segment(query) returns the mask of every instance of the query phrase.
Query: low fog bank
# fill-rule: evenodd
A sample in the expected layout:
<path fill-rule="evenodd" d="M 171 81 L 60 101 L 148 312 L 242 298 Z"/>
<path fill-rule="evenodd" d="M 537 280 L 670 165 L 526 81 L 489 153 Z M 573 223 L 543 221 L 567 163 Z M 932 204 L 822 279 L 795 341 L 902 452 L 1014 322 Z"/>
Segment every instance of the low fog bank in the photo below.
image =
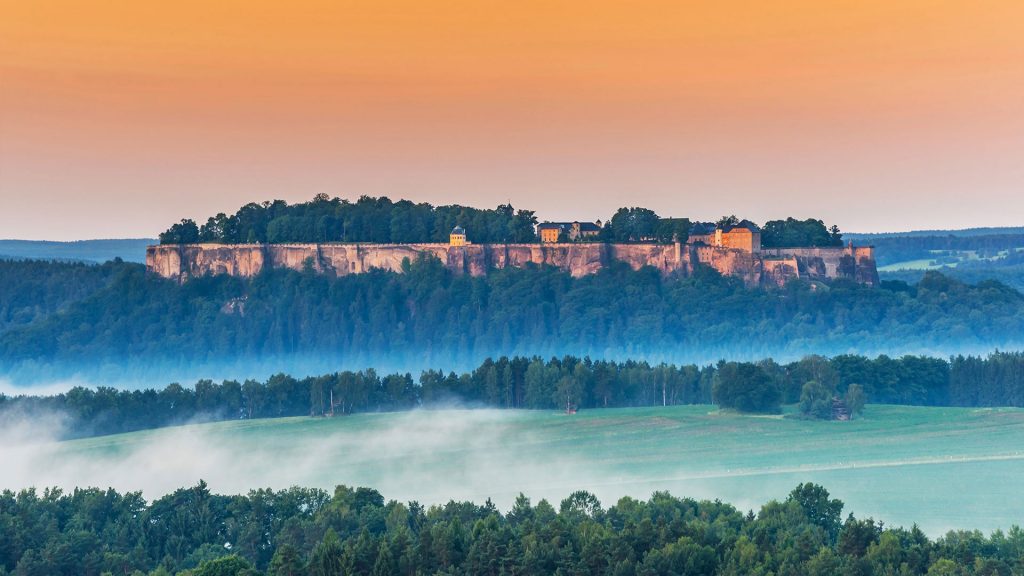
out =
<path fill-rule="evenodd" d="M 283 373 L 298 378 L 344 371 L 374 370 L 379 374 L 410 373 L 417 377 L 422 371 L 431 369 L 460 373 L 473 370 L 488 358 L 537 356 L 544 358 L 571 356 L 621 362 L 630 360 L 685 365 L 708 366 L 721 361 L 758 361 L 769 358 L 781 363 L 793 362 L 809 355 L 832 357 L 848 354 L 873 358 L 883 354 L 892 357 L 911 355 L 944 358 L 959 355 L 985 356 L 996 350 L 1007 352 L 1024 351 L 1024 340 L 1008 340 L 999 342 L 973 345 L 955 343 L 939 346 L 926 346 L 904 341 L 882 346 L 824 346 L 807 343 L 778 347 L 750 346 L 664 349 L 660 350 L 578 349 L 567 347 L 556 350 L 523 348 L 469 354 L 426 353 L 397 353 L 382 355 L 344 355 L 327 353 L 174 360 L 163 358 L 129 357 L 82 363 L 55 362 L 39 363 L 32 361 L 9 365 L 0 360 L 0 393 L 11 396 L 21 394 L 44 395 L 65 391 L 74 386 L 110 386 L 123 389 L 163 388 L 173 382 L 189 386 L 202 379 L 242 381 L 252 379 L 263 381 L 275 374 Z"/>
<path fill-rule="evenodd" d="M 530 452 L 531 439 L 511 436 L 508 424 L 515 416 L 506 411 L 449 409 L 415 411 L 387 418 L 363 417 L 366 428 L 338 430 L 326 425 L 321 435 L 276 434 L 279 422 L 256 421 L 215 426 L 187 425 L 120 436 L 61 442 L 64 422 L 60 415 L 28 415 L 6 412 L 0 415 L 0 461 L 5 462 L 0 488 L 98 486 L 141 491 L 150 499 L 205 479 L 217 493 L 244 493 L 256 487 L 284 488 L 295 485 L 314 486 L 329 489 L 338 484 L 373 486 L 389 498 L 436 503 L 454 499 L 482 500 L 489 497 L 508 506 L 519 491 L 566 494 L 595 472 L 586 463 L 566 453 L 553 461 Z M 326 421 L 309 419 L 310 426 L 321 426 Z"/>
<path fill-rule="evenodd" d="M 721 499 L 743 510 L 756 510 L 770 499 L 783 499 L 799 482 L 814 481 L 825 486 L 847 504 L 846 511 L 906 526 L 916 522 L 933 537 L 953 528 L 990 530 L 1009 527 L 1019 510 L 1005 508 L 1007 494 L 958 489 L 951 492 L 921 484 L 922 476 L 947 487 L 960 481 L 943 468 L 931 474 L 926 467 L 946 464 L 942 459 L 872 463 L 845 462 L 755 465 L 750 468 L 716 468 L 714 456 L 707 461 L 680 459 L 654 463 L 635 459 L 631 451 L 611 453 L 601 433 L 581 426 L 569 437 L 552 434 L 536 411 L 442 409 L 413 411 L 399 414 L 371 414 L 332 419 L 296 418 L 182 426 L 129 434 L 61 442 L 63 420 L 59 415 L 29 416 L 7 413 L 0 420 L 0 489 L 98 487 L 141 492 L 150 500 L 205 479 L 216 493 L 241 494 L 256 488 L 318 487 L 330 491 L 338 484 L 375 487 L 388 499 L 438 505 L 452 500 L 491 501 L 507 512 L 518 493 L 556 503 L 578 489 L 591 490 L 607 507 L 626 495 L 644 500 L 659 489 L 695 499 Z M 997 486 L 1015 486 L 1023 464 L 1020 458 L 993 462 L 982 459 L 983 473 Z M 651 422 L 650 442 L 658 442 L 657 423 Z M 963 469 L 964 476 L 976 477 L 977 469 Z M 918 471 L 908 475 L 908 464 Z"/>
<path fill-rule="evenodd" d="M 360 428 L 332 426 L 326 419 L 302 419 L 307 425 L 322 430 L 322 434 L 299 433 L 293 428 L 279 426 L 283 421 L 235 422 L 212 426 L 186 425 L 125 435 L 60 442 L 63 422 L 59 415 L 26 417 L 7 413 L 0 420 L 0 461 L 5 462 L 0 489 L 19 490 L 29 486 L 71 488 L 89 486 L 112 487 L 120 491 L 141 491 L 151 500 L 202 479 L 217 493 L 238 494 L 260 487 L 281 489 L 297 485 L 331 489 L 338 484 L 373 487 L 390 499 L 439 505 L 453 499 L 481 502 L 489 498 L 503 510 L 509 509 L 519 493 L 558 502 L 575 490 L 588 489 L 609 505 L 625 494 L 645 498 L 658 488 L 649 486 L 642 470 L 627 472 L 569 450 L 552 452 L 542 430 L 526 432 L 514 422 L 530 413 L 482 409 L 416 410 L 398 415 L 361 415 Z M 699 498 L 717 498 L 713 481 L 695 479 L 679 494 Z M 761 495 L 729 501 L 743 509 L 761 506 Z"/>

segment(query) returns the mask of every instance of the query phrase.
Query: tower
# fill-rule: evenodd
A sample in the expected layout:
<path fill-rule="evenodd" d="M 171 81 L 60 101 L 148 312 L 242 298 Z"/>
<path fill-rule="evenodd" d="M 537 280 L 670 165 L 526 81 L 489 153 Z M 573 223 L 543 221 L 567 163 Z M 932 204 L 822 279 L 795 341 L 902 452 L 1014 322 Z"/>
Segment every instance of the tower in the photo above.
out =
<path fill-rule="evenodd" d="M 452 231 L 450 235 L 450 246 L 454 247 L 458 247 L 465 246 L 467 242 L 465 229 L 460 226 L 456 226 Z"/>

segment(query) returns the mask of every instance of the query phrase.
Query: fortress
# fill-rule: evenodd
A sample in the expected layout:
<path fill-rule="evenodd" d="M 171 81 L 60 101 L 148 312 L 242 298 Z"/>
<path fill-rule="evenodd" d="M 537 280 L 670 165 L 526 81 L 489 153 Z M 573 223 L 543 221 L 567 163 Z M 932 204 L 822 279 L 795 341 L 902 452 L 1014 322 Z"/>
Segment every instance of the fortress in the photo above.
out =
<path fill-rule="evenodd" d="M 788 280 L 800 278 L 814 280 L 847 279 L 869 285 L 878 285 L 878 277 L 872 247 L 761 248 L 759 229 L 745 223 L 711 231 L 695 230 L 687 242 L 658 243 L 548 242 L 525 244 L 471 244 L 460 227 L 453 231 L 451 243 L 395 244 L 329 243 L 313 244 L 166 244 L 148 247 L 146 261 L 149 272 L 181 283 L 193 277 L 215 274 L 251 277 L 268 268 L 304 269 L 308 266 L 319 273 L 337 276 L 363 273 L 375 268 L 402 273 L 404 260 L 412 261 L 423 255 L 435 257 L 454 273 L 481 276 L 493 269 L 525 266 L 529 264 L 554 266 L 578 277 L 594 273 L 616 261 L 624 262 L 634 269 L 651 266 L 665 275 L 691 275 L 699 265 L 709 266 L 722 274 L 739 277 L 749 286 L 784 285 Z"/>

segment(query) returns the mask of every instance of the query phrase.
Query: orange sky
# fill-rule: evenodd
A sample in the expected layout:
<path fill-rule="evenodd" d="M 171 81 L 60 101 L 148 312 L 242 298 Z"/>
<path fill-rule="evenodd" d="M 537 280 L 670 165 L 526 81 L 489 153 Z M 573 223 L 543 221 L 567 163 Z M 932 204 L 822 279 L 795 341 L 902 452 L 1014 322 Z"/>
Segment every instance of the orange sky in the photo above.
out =
<path fill-rule="evenodd" d="M 247 201 L 274 198 L 301 200 L 320 192 L 351 197 L 366 194 L 488 206 L 509 200 L 546 218 L 604 218 L 620 205 L 644 204 L 663 214 L 709 219 L 731 212 L 760 221 L 785 215 L 820 216 L 848 231 L 1024 224 L 1024 2 L 923 0 L 647 2 L 483 1 L 266 1 L 0 0 L 0 237 L 60 239 L 155 235 L 174 220 L 231 210 Z"/>

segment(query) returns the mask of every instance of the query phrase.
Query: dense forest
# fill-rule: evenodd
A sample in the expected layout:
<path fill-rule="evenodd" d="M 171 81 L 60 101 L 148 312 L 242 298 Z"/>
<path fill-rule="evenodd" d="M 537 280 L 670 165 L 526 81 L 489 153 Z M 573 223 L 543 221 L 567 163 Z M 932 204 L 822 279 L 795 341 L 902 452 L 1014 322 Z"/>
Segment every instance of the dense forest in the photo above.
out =
<path fill-rule="evenodd" d="M 809 219 L 802 221 L 791 218 L 784 220 L 769 221 L 763 226 L 761 239 L 763 247 L 818 247 L 843 246 L 843 238 L 837 226 L 832 226 L 829 230 L 821 220 Z"/>
<path fill-rule="evenodd" d="M 376 198 L 364 196 L 353 202 L 320 194 L 309 202 L 290 204 L 282 200 L 246 204 L 231 216 L 221 213 L 209 218 L 205 224 L 200 226 L 186 218 L 160 235 L 160 243 L 185 243 L 206 242 L 229 243 L 345 242 L 402 243 L 431 242 L 447 242 L 454 226 L 462 226 L 474 242 L 531 242 L 537 240 L 534 227 L 538 222 L 532 211 L 516 210 L 509 204 L 490 210 L 454 205 L 436 207 L 426 203 L 416 203 L 406 200 L 394 202 L 385 197 Z"/>
<path fill-rule="evenodd" d="M 300 378 L 277 374 L 264 381 L 202 380 L 189 387 L 174 383 L 162 389 L 121 390 L 110 387 L 76 388 L 51 396 L 0 396 L 0 414 L 60 414 L 66 418 L 66 437 L 75 437 L 125 432 L 202 420 L 338 415 L 452 405 L 512 409 L 580 409 L 717 403 L 722 407 L 745 412 L 779 413 L 783 404 L 796 404 L 804 417 L 831 418 L 833 397 L 845 399 L 855 417 L 866 402 L 911 405 L 985 407 L 1024 406 L 1024 353 L 996 353 L 985 358 L 961 355 L 947 360 L 917 356 L 868 358 L 849 354 L 829 359 L 813 355 L 785 365 L 767 359 L 759 362 L 721 362 L 708 366 L 599 361 L 569 356 L 547 360 L 523 357 L 488 359 L 472 371 L 460 373 L 426 369 L 415 379 L 409 372 L 380 375 L 374 370 L 350 371 Z"/>
<path fill-rule="evenodd" d="M 1024 295 L 995 281 L 968 285 L 931 272 L 915 286 L 891 282 L 877 289 L 840 281 L 828 286 L 792 282 L 783 289 L 750 290 L 737 280 L 703 268 L 689 278 L 667 278 L 650 268 L 634 271 L 623 263 L 580 279 L 551 268 L 506 269 L 481 277 L 454 276 L 434 259 L 411 262 L 405 275 L 380 271 L 336 278 L 287 270 L 272 270 L 250 279 L 222 276 L 199 278 L 182 285 L 148 275 L 140 265 L 111 264 L 108 272 L 82 271 L 89 274 L 113 274 L 103 286 L 52 313 L 0 331 L 0 374 L 23 380 L 97 371 L 104 365 L 116 366 L 109 378 L 151 368 L 155 377 L 205 367 L 210 371 L 232 361 L 255 365 L 264 360 L 276 366 L 258 374 L 220 371 L 223 376 L 247 377 L 281 371 L 308 374 L 360 367 L 419 369 L 432 365 L 465 370 L 489 356 L 577 355 L 597 358 L 702 363 L 719 359 L 795 358 L 808 354 L 902 354 L 938 350 L 975 351 L 1018 348 L 1024 335 Z M 74 288 L 55 281 L 20 293 L 19 310 L 51 309 Z M 16 262 L 4 266 L 4 277 L 17 278 L 68 265 Z M 74 279 L 77 268 L 69 268 L 68 283 Z"/>
<path fill-rule="evenodd" d="M 699 501 L 656 491 L 647 501 L 626 497 L 606 508 L 592 493 L 576 491 L 556 505 L 520 496 L 505 514 L 491 503 L 451 502 L 436 507 L 387 500 L 375 489 L 338 486 L 332 494 L 319 489 L 253 490 L 246 495 L 226 496 L 213 494 L 204 482 L 148 502 L 138 493 L 96 489 L 3 491 L 0 501 L 0 575 L 97 576 L 102 574 L 207 576 L 462 575 L 582 575 L 641 576 L 683 575 L 762 576 L 968 575 L 1009 576 L 1024 571 L 1024 531 L 1016 527 L 986 536 L 976 531 L 951 531 L 933 541 L 917 528 L 888 527 L 870 518 L 843 517 L 844 504 L 819 485 L 799 484 L 783 501 L 771 501 L 747 513 L 720 501 Z"/>
<path fill-rule="evenodd" d="M 6 260 L 0 259 L 0 333 L 11 328 L 30 324 L 89 296 L 109 284 L 124 267 L 118 260 L 102 265 L 92 265 L 81 263 Z"/>
<path fill-rule="evenodd" d="M 451 230 L 457 225 L 464 228 L 470 241 L 477 243 L 525 243 L 539 241 L 534 228 L 539 221 L 534 211 L 514 209 L 509 203 L 493 209 L 480 209 L 456 205 L 440 206 L 403 200 L 393 201 L 386 197 L 361 196 L 355 202 L 322 194 L 308 202 L 291 204 L 281 200 L 247 204 L 231 215 L 220 213 L 200 225 L 190 219 L 184 219 L 160 235 L 161 244 L 192 243 L 280 243 L 351 242 L 384 243 L 442 243 L 448 241 Z M 605 222 L 597 239 L 610 242 L 663 242 L 686 241 L 692 224 L 689 218 L 663 218 L 650 209 L 639 207 L 622 207 Z M 834 246 L 843 244 L 838 227 L 827 228 L 821 220 L 789 218 L 765 223 L 763 241 L 765 247 Z M 720 219 L 719 224 L 738 223 L 738 218 L 731 216 Z"/>

